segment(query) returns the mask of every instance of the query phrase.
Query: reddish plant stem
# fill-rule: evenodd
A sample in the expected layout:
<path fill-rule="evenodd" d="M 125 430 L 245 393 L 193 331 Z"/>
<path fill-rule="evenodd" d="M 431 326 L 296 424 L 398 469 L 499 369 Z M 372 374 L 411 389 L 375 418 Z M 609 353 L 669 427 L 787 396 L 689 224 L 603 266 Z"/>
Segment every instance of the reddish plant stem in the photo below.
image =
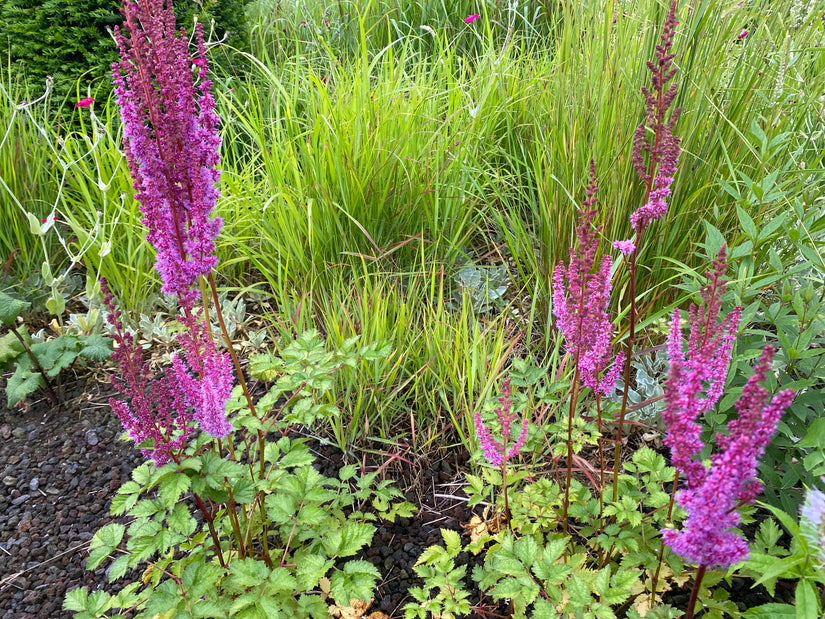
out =
<path fill-rule="evenodd" d="M 241 386 L 251 414 L 256 418 L 259 418 L 247 386 L 239 360 L 234 348 L 226 327 L 220 304 L 216 285 L 213 274 L 211 271 L 208 276 L 209 285 L 211 290 L 217 318 L 229 352 L 231 356 L 239 382 Z M 257 432 L 259 453 L 260 469 L 260 477 L 263 478 L 265 473 L 265 467 L 264 454 L 265 448 L 263 432 L 259 429 Z"/>
<path fill-rule="evenodd" d="M 222 568 L 226 568 L 227 566 L 222 553 L 219 539 L 213 523 L 213 517 L 199 495 L 193 492 L 193 495 L 199 508 L 205 517 L 214 545 L 217 557 Z"/>
<path fill-rule="evenodd" d="M 663 561 L 663 557 L 665 546 L 664 540 L 662 541 L 659 551 L 657 561 L 657 566 L 651 580 L 651 595 L 650 600 L 652 606 L 655 602 L 655 597 L 661 568 Z M 668 506 L 668 510 L 666 520 L 666 524 L 671 521 L 673 507 L 675 500 L 675 495 L 677 491 L 680 474 L 677 469 L 675 476 Z"/>
<path fill-rule="evenodd" d="M 573 417 L 575 412 L 575 407 L 578 399 L 579 389 L 579 380 L 580 376 L 577 358 L 576 363 L 576 371 L 575 371 L 568 415 L 567 457 L 567 464 L 565 490 L 563 509 L 564 520 L 563 525 L 563 529 L 565 536 L 568 532 L 568 524 L 569 494 L 572 476 L 573 447 L 572 436 Z"/>
<path fill-rule="evenodd" d="M 696 575 L 694 584 L 684 617 L 684 619 L 693 619 L 694 615 L 694 611 L 703 578 L 706 571 L 706 566 L 703 565 L 699 567 Z"/>

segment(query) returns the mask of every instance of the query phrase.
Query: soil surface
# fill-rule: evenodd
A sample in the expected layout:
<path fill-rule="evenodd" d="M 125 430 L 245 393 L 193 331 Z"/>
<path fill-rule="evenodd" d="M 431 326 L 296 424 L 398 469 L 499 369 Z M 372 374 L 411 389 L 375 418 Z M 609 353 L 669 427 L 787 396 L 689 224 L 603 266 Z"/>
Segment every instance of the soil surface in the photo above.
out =
<path fill-rule="evenodd" d="M 4 389 L 0 417 L 0 619 L 15 619 L 72 617 L 71 613 L 61 610 L 65 591 L 84 585 L 96 589 L 108 585 L 104 566 L 92 573 L 85 570 L 89 541 L 97 529 L 112 521 L 108 509 L 111 497 L 143 459 L 130 443 L 117 440 L 122 431 L 119 420 L 112 414 L 107 403 L 110 386 L 89 378 L 64 385 L 64 403 L 55 409 L 47 400 L 34 400 L 28 412 L 6 409 Z"/>
<path fill-rule="evenodd" d="M 33 401 L 27 411 L 0 409 L 0 619 L 59 618 L 73 616 L 61 608 L 65 591 L 81 586 L 115 592 L 119 586 L 108 584 L 105 561 L 96 571 L 85 571 L 89 540 L 99 528 L 117 519 L 108 516 L 111 497 L 143 459 L 130 441 L 118 440 L 123 431 L 107 402 L 113 390 L 102 375 L 90 375 L 63 385 L 64 404 L 54 408 L 45 399 Z M 370 611 L 381 611 L 394 618 L 404 616 L 400 609 L 410 600 L 408 587 L 421 585 L 412 568 L 426 546 L 442 543 L 440 528 L 458 530 L 471 519 L 458 482 L 468 465 L 468 454 L 458 448 L 432 460 L 405 454 L 379 454 L 365 457 L 361 463 L 365 471 L 381 470 L 407 492 L 407 499 L 421 508 L 413 518 L 380 524 L 372 544 L 362 553 L 383 575 Z M 763 588 L 751 589 L 749 580 L 736 579 L 730 596 L 743 609 L 772 601 Z M 317 467 L 326 475 L 335 477 L 345 458 L 334 446 L 311 443 Z M 509 616 L 506 607 L 496 605 L 488 598 L 479 601 L 477 594 L 470 602 L 484 607 L 485 616 Z M 666 600 L 678 608 L 684 608 L 689 591 L 671 591 Z M 483 561 L 483 554 L 475 557 L 462 553 L 456 563 L 468 563 L 468 582 L 472 566 Z M 779 597 L 792 598 L 792 590 L 786 586 Z M 0 377 L 0 394 L 5 382 Z"/>

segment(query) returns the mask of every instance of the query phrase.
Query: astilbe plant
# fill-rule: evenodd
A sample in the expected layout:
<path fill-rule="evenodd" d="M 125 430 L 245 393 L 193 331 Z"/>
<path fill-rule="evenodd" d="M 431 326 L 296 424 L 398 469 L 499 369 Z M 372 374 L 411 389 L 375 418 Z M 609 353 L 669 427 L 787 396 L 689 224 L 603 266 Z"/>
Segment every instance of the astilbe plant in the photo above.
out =
<path fill-rule="evenodd" d="M 586 198 L 579 212 L 579 220 L 576 230 L 578 251 L 571 246 L 569 263 L 556 265 L 553 281 L 553 311 L 557 326 L 564 336 L 568 355 L 574 360 L 575 372 L 568 412 L 567 465 L 564 506 L 564 525 L 567 530 L 570 485 L 573 465 L 573 420 L 579 393 L 579 380 L 596 393 L 598 412 L 598 429 L 601 434 L 601 418 L 600 397 L 612 391 L 623 362 L 622 352 L 613 361 L 612 344 L 614 328 L 608 312 L 612 287 L 612 257 L 603 254 L 598 264 L 599 236 L 603 227 L 594 225 L 597 188 L 594 161 L 590 161 L 590 181 L 586 190 Z"/>
<path fill-rule="evenodd" d="M 714 567 L 728 567 L 747 558 L 748 550 L 745 540 L 733 530 L 741 520 L 737 507 L 752 502 L 761 491 L 761 483 L 755 478 L 758 462 L 775 431 L 782 415 L 795 396 L 793 390 L 782 390 L 771 399 L 767 389 L 760 385 L 765 379 L 775 352 L 772 346 L 766 346 L 752 375 L 748 380 L 735 406 L 738 416 L 728 424 L 727 433 L 716 435 L 717 452 L 711 456 L 709 466 L 698 459 L 705 447 L 700 437 L 702 428 L 699 421 L 716 403 L 722 394 L 741 313 L 738 306 L 720 321 L 718 316 L 726 283 L 724 275 L 727 266 L 723 247 L 715 261 L 709 284 L 702 288 L 703 307 L 692 305 L 689 312 L 690 334 L 684 352 L 679 311 L 673 313 L 668 345 L 670 367 L 665 393 L 667 404 L 663 417 L 668 429 L 664 443 L 670 448 L 672 463 L 685 478 L 687 487 L 679 491 L 675 498 L 688 514 L 682 529 L 668 527 L 662 531 L 663 541 L 685 559 L 700 566 L 685 617 L 691 619 L 705 570 Z"/>
<path fill-rule="evenodd" d="M 286 436 L 295 424 L 308 426 L 337 412 L 332 402 L 330 375 L 344 365 L 386 356 L 374 346 L 328 354 L 316 334 L 303 334 L 277 358 L 252 359 L 254 377 L 280 378 L 265 397 L 260 417 L 252 401 L 223 320 L 212 270 L 216 266 L 215 239 L 222 223 L 214 215 L 219 141 L 201 28 L 196 26 L 197 56 L 191 60 L 185 33 L 175 31 L 172 5 L 162 0 L 125 0 L 125 32 L 115 32 L 122 60 L 113 67 L 117 98 L 124 125 L 124 147 L 163 285 L 162 290 L 180 301 L 182 330 L 175 339 L 183 351 L 155 378 L 139 344 L 125 328 L 105 280 L 102 285 L 117 348 L 114 357 L 120 371 L 112 381 L 127 401 L 110 401 L 128 434 L 153 461 L 137 468 L 112 501 L 112 513 L 133 519 L 128 529 L 117 522 L 103 528 L 92 538 L 87 568 L 94 569 L 113 552 L 122 553 L 108 570 L 112 581 L 144 563 L 149 564 L 141 583 L 131 583 L 116 596 L 79 589 L 69 593 L 63 607 L 97 617 L 120 607 L 141 616 L 288 616 L 325 617 L 330 613 L 324 599 L 312 593 L 325 578 L 335 603 L 344 604 L 353 598 L 368 600 L 380 574 L 366 561 L 340 562 L 369 543 L 376 529 L 368 520 L 411 515 L 412 504 L 393 501 L 402 495 L 385 481 L 372 490 L 374 475 L 358 478 L 354 464 L 343 467 L 337 480 L 324 477 L 312 467 L 313 460 L 302 440 L 292 441 Z M 206 278 L 229 353 L 220 352 L 209 329 Z M 190 513 L 190 501 L 181 500 L 188 491 L 201 514 L 202 525 Z M 374 513 L 364 514 L 356 503 L 373 499 Z M 266 444 L 263 429 L 281 434 L 277 443 Z M 241 389 L 233 395 L 233 361 Z M 237 436 L 244 445 L 243 453 L 236 453 L 233 443 Z M 203 308 L 195 308 L 200 286 Z"/>
<path fill-rule="evenodd" d="M 115 91 L 124 127 L 123 144 L 148 237 L 156 252 L 156 268 L 163 282 L 162 291 L 178 298 L 183 312 L 181 321 L 189 330 L 177 338 L 185 351 L 186 364 L 176 356 L 172 372 L 151 388 L 175 393 L 174 405 L 164 397 L 155 397 L 159 417 L 152 419 L 143 381 L 115 382 L 122 392 L 129 391 L 135 411 L 131 411 L 124 402 L 112 402 L 131 435 L 139 442 L 151 437 L 158 444 L 156 462 L 161 463 L 169 458 L 169 444 L 163 437 L 162 420 L 172 423 L 186 414 L 182 409 L 190 407 L 200 427 L 216 438 L 227 437 L 231 429 L 224 412 L 232 386 L 230 357 L 217 351 L 206 321 L 196 318 L 192 309 L 198 293 L 195 287 L 200 276 L 210 275 L 217 262 L 214 241 L 221 227 L 221 219 L 212 215 L 216 205 L 220 139 L 217 132 L 219 120 L 215 112 L 201 25 L 196 25 L 197 58 L 191 59 L 185 32 L 177 33 L 172 5 L 160 0 L 125 1 L 123 9 L 126 33 L 116 26 L 114 34 L 122 60 L 113 64 Z M 123 377 L 138 373 L 137 351 L 117 355 Z M 124 348 L 136 345 L 130 338 L 121 337 Z M 181 446 L 179 438 L 172 443 Z"/>
<path fill-rule="evenodd" d="M 636 335 L 637 308 L 636 303 L 636 280 L 639 253 L 645 232 L 652 221 L 663 218 L 667 211 L 667 203 L 676 171 L 681 150 L 680 139 L 673 131 L 680 114 L 680 108 L 670 110 L 677 93 L 677 84 L 673 81 L 678 69 L 672 65 L 675 55 L 672 51 L 677 22 L 676 18 L 677 0 L 672 0 L 660 37 L 661 42 L 655 46 L 656 62 L 647 61 L 647 67 L 651 73 L 651 87 L 642 87 L 645 104 L 644 118 L 635 131 L 632 154 L 633 165 L 644 185 L 643 205 L 631 215 L 630 223 L 634 234 L 634 239 L 615 241 L 614 246 L 627 258 L 629 277 L 629 301 L 628 322 L 623 377 L 625 387 L 623 394 L 615 442 L 613 500 L 618 498 L 618 479 L 621 457 L 622 436 L 625 416 L 627 411 L 632 358 Z"/>
<path fill-rule="evenodd" d="M 509 378 L 502 383 L 499 405 L 494 411 L 500 426 L 502 440 L 501 444 L 493 438 L 490 428 L 485 425 L 479 411 L 475 411 L 475 428 L 479 442 L 485 457 L 492 465 L 500 468 L 503 482 L 503 492 L 505 503 L 505 516 L 508 520 L 509 527 L 509 507 L 507 477 L 507 462 L 518 455 L 523 447 L 527 436 L 529 422 L 527 418 L 522 419 L 520 434 L 517 439 L 510 444 L 513 422 L 517 416 L 512 410 L 512 402 L 510 382 Z"/>

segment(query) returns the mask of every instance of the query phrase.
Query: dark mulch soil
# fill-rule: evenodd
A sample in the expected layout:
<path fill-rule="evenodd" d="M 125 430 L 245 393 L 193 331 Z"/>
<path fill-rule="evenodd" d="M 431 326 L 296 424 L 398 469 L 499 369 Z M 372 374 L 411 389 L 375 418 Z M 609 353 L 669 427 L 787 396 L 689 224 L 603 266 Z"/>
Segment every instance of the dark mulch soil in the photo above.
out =
<path fill-rule="evenodd" d="M 107 514 L 111 497 L 142 459 L 131 444 L 116 440 L 122 431 L 119 421 L 110 411 L 106 402 L 110 386 L 87 379 L 65 386 L 64 405 L 56 409 L 46 401 L 36 401 L 27 412 L 6 410 L 4 393 L 0 420 L 0 619 L 12 619 L 72 617 L 61 608 L 64 592 L 82 585 L 97 589 L 107 584 L 104 567 L 89 573 L 84 568 L 89 540 L 97 529 L 112 520 Z"/>
<path fill-rule="evenodd" d="M 97 529 L 113 520 L 107 509 L 115 490 L 130 477 L 131 470 L 143 460 L 131 443 L 117 440 L 122 431 L 119 422 L 108 407 L 109 385 L 87 377 L 64 387 L 65 404 L 56 409 L 43 400 L 37 401 L 25 412 L 0 409 L 0 619 L 57 618 L 72 616 L 61 609 L 65 591 L 84 585 L 92 589 L 117 590 L 106 579 L 105 564 L 93 572 L 84 570 L 89 541 Z M 467 468 L 468 455 L 459 448 L 431 460 L 406 453 L 404 461 L 389 454 L 368 456 L 362 462 L 367 471 L 379 468 L 389 476 L 397 478 L 408 499 L 422 508 L 413 518 L 380 524 L 372 545 L 363 553 L 384 575 L 372 607 L 394 617 L 404 616 L 399 609 L 410 600 L 406 590 L 421 583 L 414 573 L 413 565 L 426 546 L 441 543 L 440 527 L 457 530 L 472 517 L 456 481 Z M 346 459 L 335 447 L 312 443 L 321 473 L 334 477 Z M 731 597 L 745 608 L 770 601 L 763 589 L 754 593 L 746 579 L 735 581 Z M 500 616 L 507 616 L 506 608 L 476 597 L 471 601 Z M 671 604 L 684 608 L 688 592 L 682 591 L 669 595 Z M 468 573 L 483 558 L 461 554 L 458 563 L 468 562 Z"/>

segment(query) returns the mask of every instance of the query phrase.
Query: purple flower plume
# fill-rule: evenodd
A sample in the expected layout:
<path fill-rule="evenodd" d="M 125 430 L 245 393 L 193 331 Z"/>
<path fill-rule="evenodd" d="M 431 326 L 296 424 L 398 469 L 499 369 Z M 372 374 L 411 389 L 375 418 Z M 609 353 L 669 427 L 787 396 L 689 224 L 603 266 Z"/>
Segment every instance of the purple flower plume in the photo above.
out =
<path fill-rule="evenodd" d="M 174 374 L 189 406 L 194 410 L 194 417 L 204 431 L 217 438 L 227 437 L 232 430 L 232 425 L 226 419 L 225 407 L 232 390 L 234 373 L 229 353 L 218 353 L 213 341 L 207 335 L 208 325 L 190 316 L 181 318 L 188 327 L 188 332 L 179 334 L 178 340 L 184 349 L 186 366 L 178 355 L 173 360 Z"/>
<path fill-rule="evenodd" d="M 503 444 L 493 439 L 490 429 L 483 423 L 480 413 L 475 411 L 475 426 L 478 438 L 485 457 L 493 466 L 501 466 L 510 459 L 518 455 L 523 446 L 527 436 L 528 422 L 526 418 L 522 420 L 520 436 L 509 447 L 506 452 Z M 511 395 L 510 381 L 508 377 L 502 385 L 501 395 L 498 399 L 500 404 L 494 411 L 501 427 L 501 433 L 506 445 L 511 436 L 511 426 L 516 417 L 516 413 L 511 413 L 512 400 Z"/>
<path fill-rule="evenodd" d="M 738 504 L 751 502 L 762 489 L 756 477 L 758 462 L 776 429 L 782 414 L 796 395 L 790 390 L 781 391 L 769 402 L 769 392 L 759 384 L 764 381 L 775 351 L 770 345 L 765 348 L 753 375 L 748 380 L 736 405 L 738 416 L 728 424 L 727 433 L 716 435 L 718 452 L 711 456 L 710 467 L 695 459 L 705 447 L 700 438 L 701 428 L 698 419 L 712 408 L 721 396 L 741 313 L 738 307 L 719 322 L 718 315 L 726 282 L 723 277 L 726 266 L 724 247 L 714 263 L 709 284 L 702 288 L 703 307 L 692 306 L 690 310 L 690 334 L 687 345 L 687 352 L 683 352 L 678 310 L 674 314 L 668 346 L 671 367 L 665 390 L 667 405 L 663 417 L 667 425 L 665 443 L 671 450 L 671 462 L 686 477 L 687 487 L 678 493 L 677 499 L 688 515 L 680 531 L 670 528 L 662 531 L 663 539 L 678 554 L 690 562 L 707 567 L 727 567 L 747 557 L 747 543 L 731 529 L 739 524 L 740 516 L 736 509 Z"/>
<path fill-rule="evenodd" d="M 702 463 L 693 459 L 702 449 L 700 418 L 714 407 L 722 394 L 742 309 L 737 307 L 719 322 L 718 317 L 727 281 L 724 277 L 727 266 L 725 249 L 722 248 L 713 264 L 713 270 L 708 272 L 709 283 L 702 287 L 701 294 L 704 304 L 700 306 L 692 304 L 689 311 L 690 332 L 685 353 L 683 347 L 679 311 L 675 310 L 672 319 L 668 348 L 670 367 L 669 377 L 665 385 L 666 405 L 663 418 L 669 430 L 663 442 L 671 449 L 671 462 L 686 476 L 689 487 L 697 487 L 702 484 L 707 471 Z"/>
<path fill-rule="evenodd" d="M 124 333 L 120 310 L 116 308 L 105 278 L 101 278 L 101 286 L 104 296 L 104 302 L 109 310 L 108 321 L 114 328 L 115 348 L 111 359 L 120 367 L 120 373 L 111 375 L 112 385 L 129 400 L 124 402 L 110 397 L 109 403 L 129 436 L 138 445 L 151 441 L 151 445 L 140 449 L 144 457 L 152 457 L 158 466 L 168 462 L 176 451 L 185 446 L 193 430 L 192 419 L 172 370 L 168 369 L 160 376 L 153 379 L 153 374 L 143 357 L 141 348 L 128 331 Z"/>
<path fill-rule="evenodd" d="M 201 25 L 196 24 L 197 58 L 191 59 L 185 31 L 177 33 L 171 4 L 161 0 L 124 1 L 125 28 L 128 38 L 117 26 L 114 33 L 122 60 L 113 64 L 113 79 L 124 128 L 124 148 L 145 225 L 148 229 L 147 239 L 156 249 L 156 267 L 161 276 L 163 293 L 177 295 L 184 307 L 190 307 L 196 295 L 193 286 L 200 275 L 208 274 L 217 264 L 214 241 L 222 225 L 221 219 L 211 216 L 219 193 L 217 189 L 220 139 L 217 132 L 219 119 L 214 111 L 215 103 L 212 95 Z"/>
<path fill-rule="evenodd" d="M 612 367 L 600 378 L 612 357 L 613 326 L 608 313 L 608 309 L 612 287 L 611 280 L 612 258 L 603 254 L 600 264 L 596 266 L 596 254 L 598 250 L 601 226 L 594 227 L 596 193 L 595 168 L 591 160 L 590 182 L 587 188 L 587 197 L 579 214 L 579 222 L 577 228 L 578 254 L 571 246 L 569 263 L 566 267 L 562 264 L 557 265 L 553 279 L 553 313 L 556 318 L 556 324 L 564 336 L 569 354 L 575 359 L 582 381 L 586 386 L 603 394 L 609 393 L 613 388 L 624 359 L 623 353 L 619 353 Z"/>
<path fill-rule="evenodd" d="M 681 109 L 676 108 L 670 118 L 666 120 L 667 112 L 677 93 L 676 83 L 667 86 L 678 70 L 672 65 L 675 54 L 671 53 L 676 22 L 676 0 L 673 0 L 661 36 L 661 44 L 656 45 L 656 63 L 648 60 L 647 65 L 652 74 L 652 88 L 643 87 L 642 91 L 645 98 L 645 117 L 636 130 L 634 136 L 632 161 L 636 170 L 648 189 L 648 202 L 631 215 L 631 224 L 639 239 L 651 221 L 663 217 L 667 210 L 667 199 L 671 193 L 671 186 L 677 167 L 680 150 L 680 138 L 672 133 Z M 647 129 L 653 131 L 653 144 L 649 142 Z M 645 162 L 645 152 L 650 160 Z M 650 176 L 655 169 L 655 177 Z"/>

